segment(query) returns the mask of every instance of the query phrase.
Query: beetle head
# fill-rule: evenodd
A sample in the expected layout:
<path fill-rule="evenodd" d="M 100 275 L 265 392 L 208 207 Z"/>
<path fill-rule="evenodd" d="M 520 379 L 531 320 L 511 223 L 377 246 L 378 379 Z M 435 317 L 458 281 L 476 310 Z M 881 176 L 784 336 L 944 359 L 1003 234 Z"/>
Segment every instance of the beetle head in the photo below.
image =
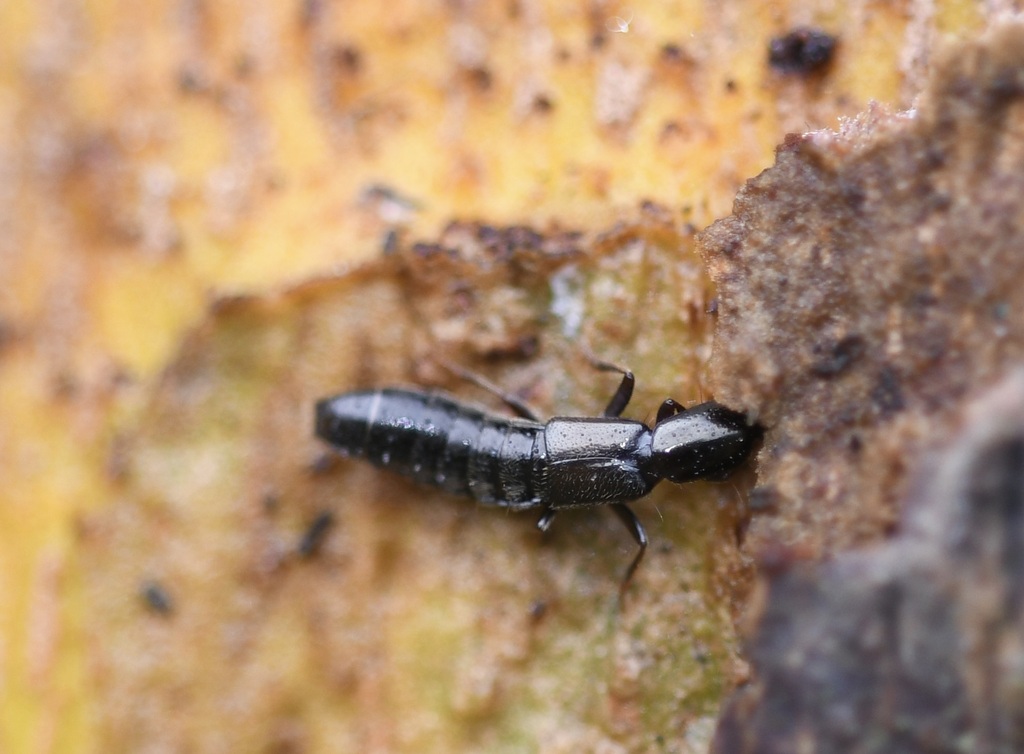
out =
<path fill-rule="evenodd" d="M 652 435 L 652 453 L 649 469 L 662 478 L 679 483 L 703 479 L 722 479 L 745 460 L 761 435 L 760 427 L 749 425 L 745 416 L 713 402 L 707 402 L 663 420 L 655 426 Z"/>

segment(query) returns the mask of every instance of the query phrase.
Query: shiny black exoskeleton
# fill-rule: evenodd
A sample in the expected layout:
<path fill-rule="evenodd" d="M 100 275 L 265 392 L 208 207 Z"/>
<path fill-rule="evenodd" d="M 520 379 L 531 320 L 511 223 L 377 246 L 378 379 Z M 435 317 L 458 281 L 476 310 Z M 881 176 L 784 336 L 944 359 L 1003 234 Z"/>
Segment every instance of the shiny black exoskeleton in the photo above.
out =
<path fill-rule="evenodd" d="M 633 373 L 623 371 L 623 380 L 601 418 L 556 417 L 543 424 L 515 398 L 502 397 L 522 418 L 515 419 L 492 414 L 456 401 L 444 394 L 398 389 L 385 389 L 347 392 L 316 403 L 316 434 L 342 452 L 393 470 L 422 483 L 435 485 L 450 493 L 469 496 L 478 502 L 518 510 L 538 507 L 543 511 L 537 526 L 545 532 L 559 509 L 610 504 L 640 547 L 623 580 L 624 589 L 643 557 L 647 544 L 646 532 L 626 502 L 645 496 L 663 479 L 681 483 L 700 479 L 721 480 L 747 457 L 760 436 L 760 428 L 750 425 L 743 415 L 714 402 L 706 402 L 687 410 L 669 398 L 660 407 L 653 429 L 640 422 L 618 418 L 633 394 Z"/>

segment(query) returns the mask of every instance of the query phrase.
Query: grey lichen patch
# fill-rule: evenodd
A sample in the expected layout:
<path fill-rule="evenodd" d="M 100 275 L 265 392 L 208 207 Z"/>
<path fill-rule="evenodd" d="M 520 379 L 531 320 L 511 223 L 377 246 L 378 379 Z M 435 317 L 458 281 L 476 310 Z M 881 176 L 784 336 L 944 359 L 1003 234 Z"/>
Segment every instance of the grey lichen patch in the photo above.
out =
<path fill-rule="evenodd" d="M 595 96 L 594 111 L 596 123 L 605 128 L 624 128 L 630 125 L 641 108 L 650 73 L 647 67 L 639 65 L 630 66 L 616 60 L 609 60 L 599 70 Z"/>
<path fill-rule="evenodd" d="M 750 532 L 753 549 L 781 543 L 812 555 L 881 538 L 895 523 L 895 504 L 905 490 L 907 474 L 926 449 L 949 434 L 957 408 L 966 395 L 983 388 L 1024 357 L 1024 53 L 1024 24 L 997 26 L 981 40 L 944 51 L 915 111 L 896 115 L 874 109 L 834 131 L 790 137 L 778 151 L 776 165 L 748 183 L 736 199 L 733 215 L 711 226 L 699 239 L 720 295 L 718 336 L 712 372 L 719 401 L 755 413 L 769 429 L 759 465 L 761 493 L 773 500 L 774 515 L 755 516 Z"/>
<path fill-rule="evenodd" d="M 967 409 L 956 423 L 955 442 L 929 458 L 917 480 L 901 535 L 881 548 L 842 555 L 827 564 L 797 563 L 771 576 L 749 653 L 758 680 L 732 698 L 719 724 L 714 750 L 723 754 L 806 751 L 886 754 L 900 752 L 1009 752 L 1024 749 L 1024 478 L 1024 372 L 1018 371 Z"/>

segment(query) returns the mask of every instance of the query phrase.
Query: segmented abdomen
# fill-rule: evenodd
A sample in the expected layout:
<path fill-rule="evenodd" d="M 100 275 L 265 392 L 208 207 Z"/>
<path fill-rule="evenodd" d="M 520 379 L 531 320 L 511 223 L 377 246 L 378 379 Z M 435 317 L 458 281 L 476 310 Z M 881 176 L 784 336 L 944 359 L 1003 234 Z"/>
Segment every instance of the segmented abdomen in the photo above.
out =
<path fill-rule="evenodd" d="M 362 457 L 379 466 L 388 468 L 420 482 L 438 486 L 450 493 L 470 496 L 482 503 L 514 507 L 529 507 L 540 504 L 542 492 L 538 480 L 543 480 L 543 424 L 490 415 L 459 403 L 441 394 L 392 389 L 346 393 L 317 402 L 317 435 L 348 455 Z"/>

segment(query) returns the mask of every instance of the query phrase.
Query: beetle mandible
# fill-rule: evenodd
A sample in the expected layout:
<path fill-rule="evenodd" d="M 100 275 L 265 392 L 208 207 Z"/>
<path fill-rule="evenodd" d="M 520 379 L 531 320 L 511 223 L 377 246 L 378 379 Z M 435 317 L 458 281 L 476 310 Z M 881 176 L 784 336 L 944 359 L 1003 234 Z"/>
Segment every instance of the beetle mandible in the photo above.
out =
<path fill-rule="evenodd" d="M 743 415 L 711 400 L 687 409 L 669 398 L 661 404 L 652 429 L 641 422 L 619 418 L 634 393 L 634 373 L 602 362 L 597 366 L 621 372 L 623 379 L 601 417 L 554 417 L 544 424 L 518 399 L 498 393 L 520 418 L 493 414 L 462 403 L 442 393 L 390 388 L 349 392 L 320 400 L 316 405 L 316 434 L 345 455 L 357 457 L 454 494 L 471 497 L 480 503 L 514 510 L 541 509 L 537 527 L 546 532 L 559 509 L 610 505 L 629 531 L 639 548 L 620 585 L 623 592 L 644 556 L 648 541 L 645 528 L 626 503 L 647 495 L 663 478 L 677 483 L 723 479 L 747 458 L 762 432 Z"/>

